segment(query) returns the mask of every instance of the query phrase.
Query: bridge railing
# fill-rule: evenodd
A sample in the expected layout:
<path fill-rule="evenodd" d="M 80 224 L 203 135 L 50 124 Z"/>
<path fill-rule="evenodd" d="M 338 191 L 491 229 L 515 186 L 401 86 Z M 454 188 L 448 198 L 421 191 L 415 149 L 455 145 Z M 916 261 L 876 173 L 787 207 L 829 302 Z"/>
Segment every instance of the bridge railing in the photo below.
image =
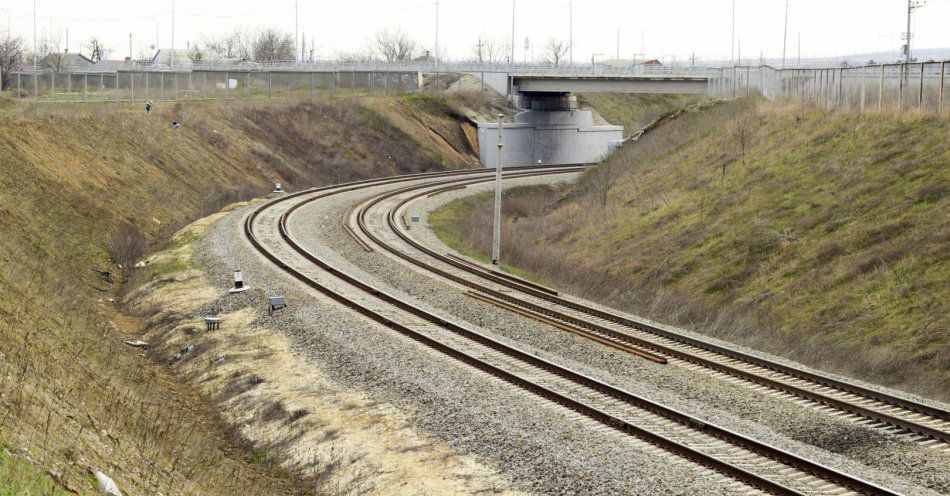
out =
<path fill-rule="evenodd" d="M 883 64 L 846 67 L 777 69 L 767 66 L 746 66 L 711 69 L 707 71 L 710 97 L 733 98 L 751 95 L 762 95 L 770 99 L 787 101 L 829 109 L 853 109 L 861 111 L 918 111 L 942 113 L 950 112 L 950 61 L 928 61 L 924 62 Z"/>

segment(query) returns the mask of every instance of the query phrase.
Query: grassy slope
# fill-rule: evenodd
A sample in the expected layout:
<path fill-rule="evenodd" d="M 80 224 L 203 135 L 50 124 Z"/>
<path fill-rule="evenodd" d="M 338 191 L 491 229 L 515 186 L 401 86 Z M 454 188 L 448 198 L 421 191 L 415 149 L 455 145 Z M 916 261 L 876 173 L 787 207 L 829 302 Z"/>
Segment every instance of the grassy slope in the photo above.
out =
<path fill-rule="evenodd" d="M 621 150 L 575 185 L 563 188 L 528 188 L 508 194 L 505 252 L 508 262 L 570 290 L 649 316 L 748 344 L 825 368 L 947 399 L 950 388 L 950 285 L 950 200 L 950 118 L 929 116 L 833 114 L 756 102 L 728 102 L 690 113 Z M 486 254 L 490 249 L 490 199 L 485 196 L 461 201 L 432 218 L 447 242 Z"/>
<path fill-rule="evenodd" d="M 89 470 L 103 469 L 129 493 L 230 494 L 250 489 L 256 494 L 294 494 L 302 485 L 247 453 L 247 447 L 190 388 L 180 385 L 162 364 L 154 364 L 123 344 L 141 324 L 120 314 L 113 303 L 120 286 L 100 280 L 91 268 L 119 272 L 109 261 L 105 247 L 112 232 L 124 222 L 138 226 L 156 246 L 190 220 L 237 199 L 264 194 L 277 179 L 294 189 L 356 178 L 474 165 L 478 160 L 449 131 L 460 128 L 449 101 L 414 98 L 369 98 L 301 102 L 161 104 L 148 116 L 136 105 L 33 107 L 0 100 L 0 258 L 0 437 L 13 449 L 27 449 L 40 470 L 54 475 L 60 485 L 75 491 L 90 491 Z M 184 123 L 177 134 L 168 126 L 173 119 Z M 441 128 L 447 137 L 433 137 L 432 128 Z"/>
<path fill-rule="evenodd" d="M 590 108 L 594 110 L 609 124 L 624 126 L 624 138 L 629 137 L 672 110 L 703 99 L 704 95 L 654 94 L 627 94 L 605 93 L 590 93 L 577 95 L 579 105 L 583 108 Z"/>

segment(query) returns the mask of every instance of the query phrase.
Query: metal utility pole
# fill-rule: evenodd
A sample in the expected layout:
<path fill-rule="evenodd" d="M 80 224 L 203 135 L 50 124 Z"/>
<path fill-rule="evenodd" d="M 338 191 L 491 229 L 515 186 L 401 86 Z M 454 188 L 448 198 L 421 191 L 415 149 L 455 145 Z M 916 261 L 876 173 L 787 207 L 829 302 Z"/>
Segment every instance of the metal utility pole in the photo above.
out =
<path fill-rule="evenodd" d="M 295 1 L 295 41 L 294 45 L 295 49 L 295 61 L 297 61 L 296 47 L 299 46 L 300 41 L 299 34 L 299 2 Z"/>
<path fill-rule="evenodd" d="M 33 62 L 33 66 L 34 72 L 37 68 L 37 57 L 38 51 L 37 47 L 36 26 L 36 0 L 34 0 L 33 3 Z"/>
<path fill-rule="evenodd" d="M 911 43 L 912 39 L 911 22 L 913 11 L 925 5 L 927 1 L 923 0 L 908 0 L 907 13 L 907 30 L 904 36 L 906 41 L 904 47 L 905 63 L 911 63 Z"/>
<path fill-rule="evenodd" d="M 132 44 L 133 35 L 130 31 L 129 36 L 129 59 L 130 65 L 133 60 L 133 55 Z"/>
<path fill-rule="evenodd" d="M 797 63 L 800 68 L 801 66 L 801 34 L 799 31 L 798 35 L 797 50 Z"/>
<path fill-rule="evenodd" d="M 732 14 L 731 45 L 730 58 L 734 66 L 736 61 L 735 56 L 735 50 L 736 46 L 735 37 L 735 0 L 732 0 Z"/>
<path fill-rule="evenodd" d="M 501 184 L 503 160 L 503 149 L 504 145 L 503 136 L 503 114 L 498 113 L 498 161 L 496 169 L 495 182 L 493 229 L 492 260 L 492 264 L 495 268 L 499 268 L 500 258 L 501 213 Z"/>
<path fill-rule="evenodd" d="M 568 65 L 573 65 L 573 10 L 573 4 L 572 0 L 569 3 L 569 60 L 570 64 Z"/>
<path fill-rule="evenodd" d="M 439 58 L 439 0 L 436 0 L 435 5 L 435 33 L 434 56 L 436 63 Z M 479 55 L 481 48 L 481 42 L 479 39 Z M 480 58 L 481 61 L 481 55 Z"/>
<path fill-rule="evenodd" d="M 782 63 L 782 68 L 785 68 L 786 62 L 787 33 L 788 23 L 788 10 L 789 4 L 788 0 L 786 0 L 785 5 L 785 16 L 784 29 L 783 40 Z"/>
<path fill-rule="evenodd" d="M 171 37 L 170 66 L 174 67 L 175 60 L 174 43 L 174 35 L 175 31 L 174 27 L 175 21 L 175 0 L 172 0 L 172 8 L 171 31 Z"/>
<path fill-rule="evenodd" d="M 618 28 L 617 31 L 617 41 L 616 54 L 616 58 L 619 62 L 620 58 L 620 28 Z"/>
<path fill-rule="evenodd" d="M 512 22 L 511 45 L 510 62 L 513 67 L 515 61 L 514 57 L 515 51 L 515 4 L 516 4 L 515 0 L 512 0 Z"/>

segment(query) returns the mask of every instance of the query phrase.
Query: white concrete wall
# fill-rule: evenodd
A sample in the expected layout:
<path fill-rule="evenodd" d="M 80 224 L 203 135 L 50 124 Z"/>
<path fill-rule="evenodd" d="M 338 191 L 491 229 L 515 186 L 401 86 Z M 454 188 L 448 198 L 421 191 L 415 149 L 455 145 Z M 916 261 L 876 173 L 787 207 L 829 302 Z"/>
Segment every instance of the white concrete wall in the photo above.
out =
<path fill-rule="evenodd" d="M 505 144 L 503 162 L 504 166 L 537 165 L 539 159 L 543 165 L 558 165 L 596 163 L 606 157 L 622 141 L 623 126 L 593 126 L 591 111 L 527 111 L 516 115 L 514 123 L 505 123 L 503 127 Z M 480 123 L 478 128 L 481 162 L 485 167 L 494 168 L 498 162 L 498 123 Z"/>

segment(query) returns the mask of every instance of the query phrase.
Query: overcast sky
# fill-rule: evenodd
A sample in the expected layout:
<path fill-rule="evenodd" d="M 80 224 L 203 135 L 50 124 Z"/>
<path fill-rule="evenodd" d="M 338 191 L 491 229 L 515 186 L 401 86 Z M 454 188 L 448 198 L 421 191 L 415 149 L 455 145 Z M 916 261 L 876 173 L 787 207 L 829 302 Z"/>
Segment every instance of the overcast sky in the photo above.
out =
<path fill-rule="evenodd" d="M 595 53 L 615 58 L 619 28 L 621 58 L 657 57 L 687 59 L 694 53 L 700 60 L 729 59 L 733 0 L 688 1 L 684 0 L 573 0 L 574 62 L 588 62 Z M 790 0 L 788 22 L 788 58 L 797 57 L 800 33 L 802 57 L 898 50 L 906 23 L 906 0 Z M 139 1 L 135 0 L 37 0 L 37 32 L 59 31 L 64 39 L 68 28 L 69 49 L 74 52 L 92 36 L 100 36 L 113 59 L 128 56 L 130 31 L 134 57 L 150 51 L 150 46 L 170 47 L 172 40 L 172 0 Z M 341 1 L 299 0 L 299 31 L 314 43 L 317 58 L 325 59 L 366 46 L 373 32 L 383 27 L 402 27 L 424 47 L 431 49 L 435 41 L 436 0 L 357 0 Z M 293 33 L 295 24 L 294 0 L 253 1 L 249 0 L 177 0 L 174 19 L 174 45 L 179 48 L 237 27 L 275 27 Z M 511 0 L 439 0 L 439 45 L 444 58 L 461 59 L 471 57 L 479 36 L 499 40 L 511 40 L 512 8 Z M 736 0 L 736 40 L 741 42 L 742 58 L 782 57 L 785 0 Z M 569 0 L 517 0 L 515 11 L 516 60 L 532 57 L 524 48 L 526 37 L 535 44 L 534 57 L 540 58 L 544 43 L 554 36 L 567 40 L 570 32 Z M 929 0 L 914 16 L 914 47 L 933 48 L 950 47 L 950 0 Z M 0 26 L 7 26 L 32 44 L 33 14 L 30 0 L 0 2 Z"/>

